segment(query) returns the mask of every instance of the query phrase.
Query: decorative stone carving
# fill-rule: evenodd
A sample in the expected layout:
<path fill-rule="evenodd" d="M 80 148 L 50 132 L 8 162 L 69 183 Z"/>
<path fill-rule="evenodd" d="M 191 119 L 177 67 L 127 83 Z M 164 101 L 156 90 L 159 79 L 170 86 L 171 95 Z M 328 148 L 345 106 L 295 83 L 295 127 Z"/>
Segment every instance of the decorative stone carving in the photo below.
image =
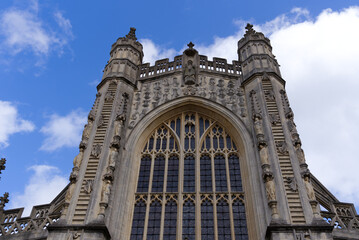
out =
<path fill-rule="evenodd" d="M 280 119 L 278 114 L 274 113 L 270 113 L 272 114 L 269 114 L 269 116 L 272 126 L 275 126 L 279 124 L 280 123 Z"/>
<path fill-rule="evenodd" d="M 105 180 L 104 184 L 102 188 L 101 197 L 101 202 L 108 203 L 109 201 L 109 199 L 111 191 L 112 182 L 109 180 Z"/>
<path fill-rule="evenodd" d="M 92 180 L 84 180 L 83 189 L 87 194 L 90 194 L 92 192 L 94 180 L 90 179 Z"/>
<path fill-rule="evenodd" d="M 241 88 L 238 88 L 237 95 L 239 98 L 240 114 L 241 117 L 246 117 L 247 115 L 246 111 L 246 107 L 245 94 L 243 88 L 239 87 Z"/>
<path fill-rule="evenodd" d="M 100 128 L 104 126 L 104 119 L 102 115 L 100 115 L 97 123 L 97 127 Z"/>
<path fill-rule="evenodd" d="M 297 157 L 300 164 L 305 164 L 305 157 L 303 149 L 301 148 L 301 144 L 297 143 L 295 146 L 296 152 Z"/>
<path fill-rule="evenodd" d="M 265 97 L 268 101 L 275 101 L 275 96 L 273 90 L 266 90 L 264 91 Z"/>
<path fill-rule="evenodd" d="M 275 185 L 273 179 L 273 177 L 271 173 L 264 173 L 264 179 L 266 190 L 266 194 L 268 201 L 276 201 Z"/>
<path fill-rule="evenodd" d="M 211 100 L 216 101 L 216 96 L 215 79 L 213 78 L 211 78 L 209 82 L 210 98 Z"/>
<path fill-rule="evenodd" d="M 295 177 L 288 177 L 287 176 L 286 181 L 289 187 L 292 191 L 296 192 L 298 189 L 297 183 Z"/>
<path fill-rule="evenodd" d="M 102 146 L 99 144 L 95 144 L 97 145 L 94 145 L 91 151 L 91 156 L 95 157 L 93 158 L 98 158 L 101 153 L 102 149 Z"/>
<path fill-rule="evenodd" d="M 287 146 L 285 141 L 277 141 L 276 144 L 277 152 L 282 155 L 284 155 L 288 154 Z"/>
<path fill-rule="evenodd" d="M 4 210 L 6 203 L 10 202 L 9 201 L 9 193 L 7 192 L 6 191 L 2 197 L 0 197 L 0 212 L 2 212 Z"/>
<path fill-rule="evenodd" d="M 196 87 L 191 86 L 187 86 L 187 87 L 183 89 L 184 96 L 185 95 L 196 95 L 197 89 Z"/>
<path fill-rule="evenodd" d="M 261 163 L 262 167 L 264 165 L 269 165 L 268 154 L 268 150 L 266 146 L 262 144 L 259 144 L 258 149 L 259 147 L 259 151 Z"/>
<path fill-rule="evenodd" d="M 114 95 L 111 91 L 107 91 L 105 95 L 105 102 L 108 102 L 113 101 L 114 97 Z"/>
<path fill-rule="evenodd" d="M 115 132 L 115 136 L 120 136 L 125 122 L 126 120 L 126 114 L 124 113 L 117 115 L 115 121 L 114 126 Z"/>
<path fill-rule="evenodd" d="M 308 198 L 311 201 L 316 201 L 316 199 L 314 189 L 311 183 L 310 179 L 310 175 L 309 171 L 308 171 L 303 174 L 303 179 L 305 187 L 307 192 Z"/>
<path fill-rule="evenodd" d="M 90 135 L 92 129 L 94 116 L 92 118 L 92 116 L 90 117 L 92 111 L 91 111 L 88 118 L 88 123 L 84 126 L 84 130 L 82 136 L 82 140 L 80 144 L 80 148 L 86 148 Z"/>
<path fill-rule="evenodd" d="M 80 236 L 81 235 L 77 232 L 70 232 L 68 235 L 67 240 L 74 240 L 79 238 Z"/>
<path fill-rule="evenodd" d="M 76 167 L 80 167 L 83 157 L 84 153 L 84 149 L 80 148 L 80 150 L 78 154 L 74 159 L 73 162 L 73 166 Z"/>

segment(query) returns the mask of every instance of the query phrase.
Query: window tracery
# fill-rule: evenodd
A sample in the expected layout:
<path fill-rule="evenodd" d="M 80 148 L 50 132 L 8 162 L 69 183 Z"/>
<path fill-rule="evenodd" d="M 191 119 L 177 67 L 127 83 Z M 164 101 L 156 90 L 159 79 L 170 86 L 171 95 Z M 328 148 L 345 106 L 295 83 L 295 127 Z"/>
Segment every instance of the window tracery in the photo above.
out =
<path fill-rule="evenodd" d="M 149 137 L 141 154 L 131 233 L 131 239 L 186 239 L 190 240 L 201 239 L 248 239 L 241 177 L 238 151 L 229 133 L 217 122 L 201 114 L 190 112 L 185 112 L 164 122 L 155 129 Z"/>

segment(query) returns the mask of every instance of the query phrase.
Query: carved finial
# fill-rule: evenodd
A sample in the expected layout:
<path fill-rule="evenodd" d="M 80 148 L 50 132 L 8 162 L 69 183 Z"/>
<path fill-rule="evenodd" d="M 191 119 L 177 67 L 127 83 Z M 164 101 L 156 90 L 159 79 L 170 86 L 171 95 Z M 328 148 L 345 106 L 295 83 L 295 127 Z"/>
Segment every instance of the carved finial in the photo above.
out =
<path fill-rule="evenodd" d="M 6 159 L 5 158 L 1 158 L 0 161 L 0 173 L 1 175 L 1 170 L 5 170 L 6 166 L 5 168 Z"/>
<path fill-rule="evenodd" d="M 194 45 L 191 41 L 189 44 L 186 45 L 191 49 L 195 46 Z"/>
<path fill-rule="evenodd" d="M 9 194 L 8 192 L 4 192 L 6 193 L 2 196 L 4 197 L 0 197 L 0 210 L 1 212 L 4 208 L 6 203 L 10 202 L 9 201 L 8 196 L 9 198 Z"/>
<path fill-rule="evenodd" d="M 126 38 L 130 39 L 137 40 L 136 33 L 135 35 L 136 28 L 131 27 L 130 30 L 130 31 L 126 36 Z"/>
<path fill-rule="evenodd" d="M 253 29 L 253 25 L 249 23 L 248 22 L 245 28 L 247 30 L 245 34 L 245 36 L 250 35 L 255 33 L 255 30 Z"/>

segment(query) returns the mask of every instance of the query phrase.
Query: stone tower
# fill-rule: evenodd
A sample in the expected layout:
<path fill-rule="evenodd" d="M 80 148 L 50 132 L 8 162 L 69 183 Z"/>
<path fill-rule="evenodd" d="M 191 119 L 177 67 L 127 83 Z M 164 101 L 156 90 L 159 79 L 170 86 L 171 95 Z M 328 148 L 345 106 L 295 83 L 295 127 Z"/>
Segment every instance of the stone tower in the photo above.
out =
<path fill-rule="evenodd" d="M 143 47 L 137 40 L 134 27 L 126 36 L 117 40 L 112 46 L 93 107 L 88 116 L 79 148 L 79 154 L 75 157 L 69 184 L 50 204 L 35 206 L 29 218 L 21 218 L 22 209 L 0 210 L 0 239 L 118 239 L 122 240 L 143 239 L 217 239 L 290 239 L 295 240 L 313 239 L 359 239 L 359 218 L 352 204 L 340 202 L 309 172 L 285 89 L 285 82 L 281 76 L 278 63 L 273 54 L 269 39 L 248 24 L 246 33 L 238 43 L 238 60 L 228 64 L 226 59 L 215 58 L 211 61 L 196 50 L 192 41 L 183 53 L 172 61 L 165 59 L 156 61 L 154 67 L 147 63 L 143 64 Z"/>

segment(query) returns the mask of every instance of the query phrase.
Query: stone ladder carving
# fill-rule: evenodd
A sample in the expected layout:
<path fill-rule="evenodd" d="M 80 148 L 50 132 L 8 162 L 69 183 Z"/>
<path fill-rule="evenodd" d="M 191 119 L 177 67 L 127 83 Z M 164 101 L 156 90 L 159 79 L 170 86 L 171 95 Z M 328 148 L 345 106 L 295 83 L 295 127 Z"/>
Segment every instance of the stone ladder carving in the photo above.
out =
<path fill-rule="evenodd" d="M 99 163 L 99 154 L 101 153 L 96 152 L 96 154 L 91 154 L 88 161 L 81 189 L 80 193 L 73 218 L 73 224 L 82 224 L 85 218 L 90 198 L 90 193 L 86 192 L 86 184 L 90 181 L 95 179 L 95 178 Z M 113 101 L 113 97 L 107 100 L 109 101 L 105 101 L 101 112 L 102 120 L 101 126 L 97 128 L 95 136 L 93 143 L 93 146 L 102 146 L 105 138 L 107 128 L 112 109 Z M 108 90 L 113 96 L 116 92 L 117 84 L 110 84 Z"/>
<path fill-rule="evenodd" d="M 280 168 L 283 180 L 285 184 L 285 190 L 288 201 L 289 208 L 291 215 L 291 220 L 293 224 L 305 224 L 305 219 L 301 202 L 298 191 L 293 191 L 290 184 L 287 179 L 294 179 L 294 173 L 290 158 L 288 152 L 286 148 L 285 139 L 282 125 L 280 121 L 276 121 L 275 124 L 272 124 L 272 131 L 274 139 L 277 149 Z M 262 83 L 263 89 L 265 93 L 266 97 L 265 97 L 268 113 L 270 115 L 274 116 L 279 115 L 278 108 L 274 98 L 272 94 L 273 90 L 270 80 L 263 79 Z"/>

